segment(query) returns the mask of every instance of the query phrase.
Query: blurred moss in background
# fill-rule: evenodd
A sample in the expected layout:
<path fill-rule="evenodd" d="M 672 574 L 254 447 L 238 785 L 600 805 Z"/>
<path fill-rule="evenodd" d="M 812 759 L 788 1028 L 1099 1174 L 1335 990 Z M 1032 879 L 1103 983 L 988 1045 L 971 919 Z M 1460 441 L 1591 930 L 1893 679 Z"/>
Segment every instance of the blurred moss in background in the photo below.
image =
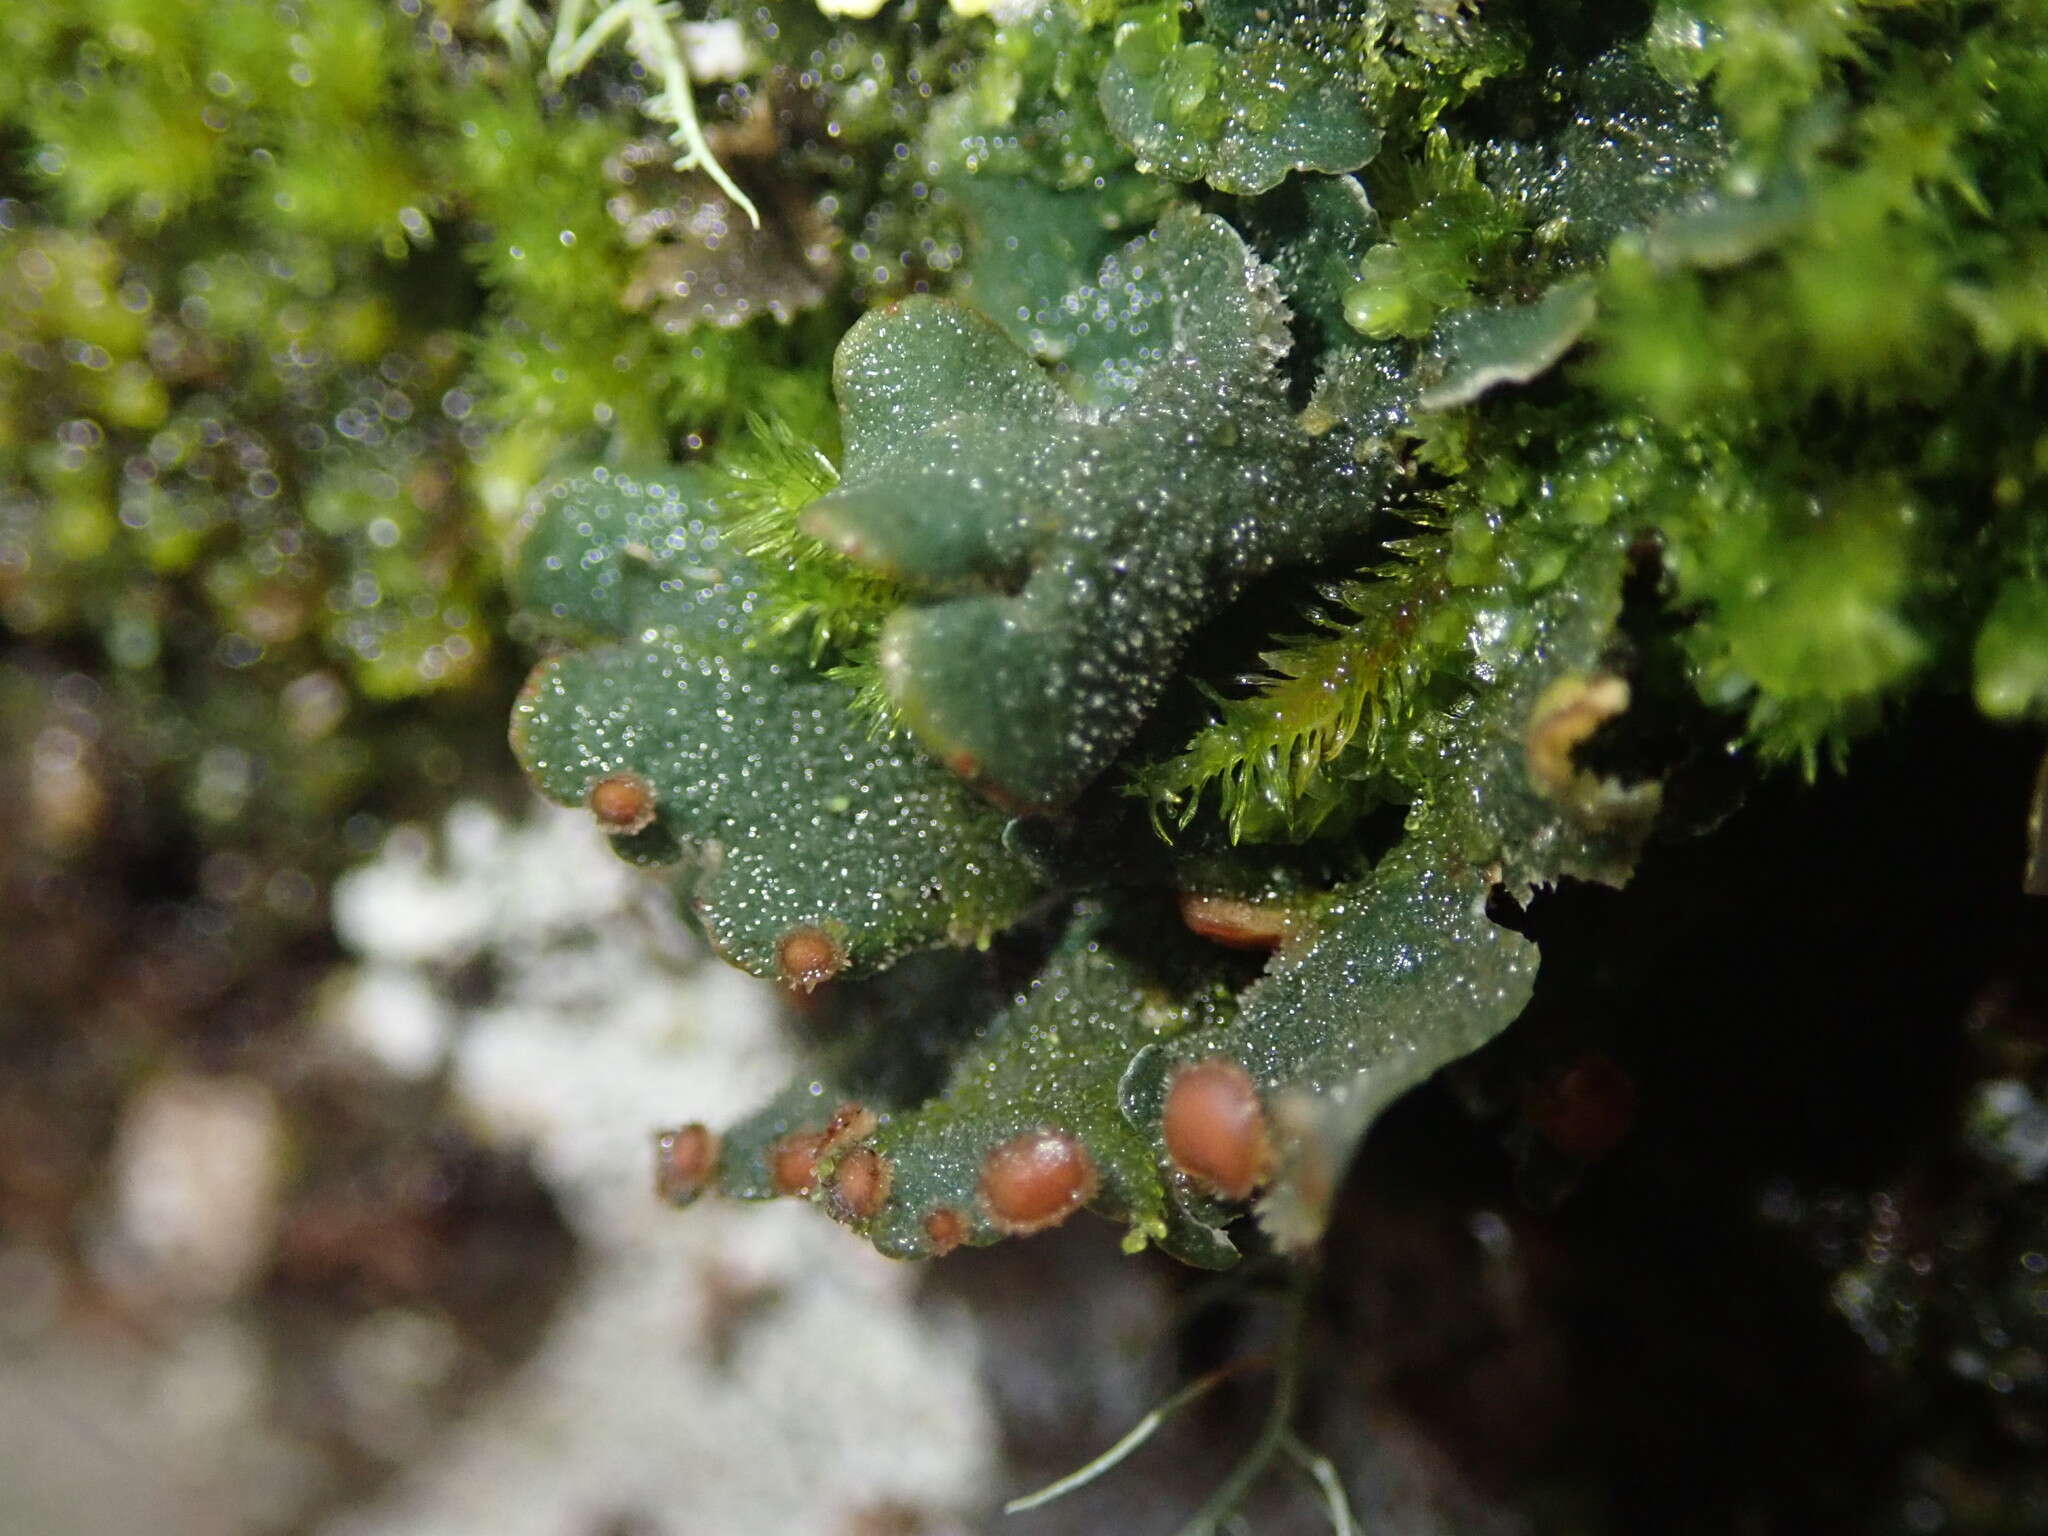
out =
<path fill-rule="evenodd" d="M 0 780 L 24 790 L 0 797 L 0 1051 L 80 1052 L 77 1140 L 109 1109 L 119 1061 L 246 1041 L 288 1012 L 293 970 L 324 959 L 326 881 L 375 846 L 394 819 L 431 813 L 461 792 L 513 793 L 503 717 L 522 662 L 507 647 L 498 578 L 506 538 L 530 481 L 558 451 L 692 452 L 762 410 L 831 440 L 825 368 L 849 312 L 840 233 L 872 217 L 890 157 L 865 153 L 920 101 L 913 61 L 938 46 L 914 23 L 877 47 L 803 7 L 784 7 L 827 66 L 776 88 L 805 118 L 777 138 L 745 84 L 723 87 L 719 148 L 771 213 L 757 233 L 706 176 L 671 172 L 646 68 L 622 47 L 557 81 L 535 52 L 526 7 L 412 0 L 27 0 L 0 17 Z M 707 80 L 759 70 L 729 21 L 693 35 Z M 723 249 L 723 266 L 698 303 L 678 303 L 664 263 Z M 868 261 L 862 286 L 904 285 L 900 263 Z"/>

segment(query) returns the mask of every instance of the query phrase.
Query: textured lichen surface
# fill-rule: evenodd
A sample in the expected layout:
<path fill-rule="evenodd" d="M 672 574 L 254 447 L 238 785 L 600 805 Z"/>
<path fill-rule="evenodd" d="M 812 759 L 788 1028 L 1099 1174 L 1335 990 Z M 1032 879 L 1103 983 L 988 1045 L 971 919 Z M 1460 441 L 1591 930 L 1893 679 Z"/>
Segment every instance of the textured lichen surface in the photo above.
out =
<path fill-rule="evenodd" d="M 912 730 L 939 758 L 1007 803 L 1040 810 L 1064 807 L 1102 771 L 1148 715 L 1194 628 L 1257 575 L 1320 555 L 1338 535 L 1368 526 L 1378 477 L 1309 437 L 1289 412 L 1275 370 L 1289 343 L 1276 282 L 1221 219 L 1178 210 L 1119 264 L 1130 273 L 1156 272 L 1165 296 L 1127 398 L 1091 411 L 1076 404 L 977 312 L 941 301 L 909 301 L 865 319 L 842 344 L 836 374 L 847 445 L 844 481 L 803 515 L 806 529 L 849 556 L 933 597 L 895 615 L 880 638 L 882 666 L 892 697 Z"/>
<path fill-rule="evenodd" d="M 712 589 L 671 581 L 621 645 L 553 661 L 520 707 L 520 737 L 551 793 L 573 801 L 610 773 L 641 774 L 679 820 L 623 835 L 624 852 L 719 844 L 726 865 L 685 878 L 756 918 L 747 962 L 766 972 L 775 935 L 856 923 L 855 964 L 973 936 L 950 1010 L 922 972 L 884 974 L 810 1077 L 710 1146 L 693 1130 L 670 1193 L 805 1194 L 893 1255 L 937 1254 L 1094 1210 L 1195 1264 L 1230 1261 L 1229 1218 L 1250 1205 L 1283 1247 L 1311 1244 L 1349 1148 L 1384 1105 L 1507 1026 L 1531 992 L 1535 946 L 1496 919 L 1558 879 L 1626 883 L 1670 806 L 1694 823 L 1762 766 L 1837 760 L 1905 689 L 1948 678 L 2005 718 L 2041 709 L 2039 462 L 2026 357 L 2048 337 L 2025 294 L 2048 197 L 2032 126 L 2047 109 L 2031 10 L 1796 11 L 1736 3 L 1630 21 L 1528 8 L 1159 6 L 1063 5 L 949 34 L 961 50 L 911 149 L 946 265 L 932 289 L 869 309 L 837 346 L 833 464 L 749 520 L 707 503 L 702 538 L 755 540 L 776 580 L 742 591 L 717 638 L 685 640 Z M 588 622 L 662 583 L 643 556 L 564 562 L 555 606 Z M 918 808 L 859 842 L 818 813 L 852 778 Z M 939 900 L 898 901 L 936 826 L 946 830 Z"/>
<path fill-rule="evenodd" d="M 610 642 L 550 657 L 534 670 L 513 713 L 512 745 L 543 793 L 567 805 L 589 805 L 631 859 L 679 867 L 677 889 L 717 950 L 737 965 L 808 989 L 841 973 L 877 970 L 909 949 L 981 942 L 1014 919 L 1036 890 L 1029 868 L 1000 846 L 1001 816 L 953 777 L 903 746 L 876 740 L 837 684 L 813 673 L 799 649 L 762 632 L 755 616 L 764 603 L 758 571 L 718 530 L 715 510 L 690 471 L 631 473 L 600 468 L 556 480 L 540 495 L 519 565 L 519 588 L 536 618 Z"/>
<path fill-rule="evenodd" d="M 189 885 L 314 922 L 322 842 L 376 837 L 381 815 L 460 782 L 488 755 L 457 727 L 512 692 L 514 639 L 542 650 L 513 734 L 532 776 L 670 881 L 719 949 L 854 1021 L 767 1119 L 680 1141 L 671 1187 L 806 1191 L 895 1253 L 987 1240 L 1093 1204 L 1145 1241 L 1218 1263 L 1228 1215 L 1257 1205 L 1289 1243 L 1313 1235 L 1318 1185 L 1383 1099 L 1505 1025 L 1528 984 L 1530 946 L 1493 920 L 1557 879 L 1625 881 L 1657 835 L 1705 826 L 1754 773 L 1834 770 L 1918 692 L 1964 695 L 2001 722 L 2048 715 L 2048 546 L 2039 354 L 2048 343 L 2048 22 L 2037 5 L 1404 3 L 681 6 L 46 4 L 0 17 L 0 608 L 8 692 L 36 714 L 31 842 L 60 863 L 142 815 Z"/>
<path fill-rule="evenodd" d="M 1138 9 L 1118 21 L 1111 59 L 1101 78 L 1100 93 L 1105 115 L 1118 136 L 1130 145 L 1141 169 L 1156 169 L 1178 180 L 1204 180 L 1222 192 L 1259 193 L 1277 186 L 1290 171 L 1350 172 L 1370 159 L 1382 141 L 1359 74 L 1343 56 L 1344 33 L 1256 22 L 1219 40 L 1184 40 L 1180 6 L 1165 4 Z"/>
<path fill-rule="evenodd" d="M 1207 1228 L 1213 1212 L 1196 1213 L 1167 1186 L 1156 1119 L 1127 1113 L 1119 1091 L 1142 1041 L 1173 1039 L 1230 1010 L 1230 992 L 1185 944 L 1129 921 L 1118 927 L 1099 906 L 1079 909 L 1037 975 L 961 1053 L 938 1094 L 891 1117 L 868 1142 L 892 1170 L 892 1190 L 879 1211 L 859 1222 L 878 1248 L 900 1256 L 921 1256 L 953 1241 L 987 1242 L 1040 1221 L 1011 1202 L 991 1162 L 991 1149 L 1034 1136 L 1070 1137 L 1087 1166 L 1077 1168 L 1073 1199 L 1200 1263 L 1230 1252 Z M 1067 1194 L 1057 1190 L 1047 1214 L 1054 1220 L 1065 1216 Z M 957 1238 L 946 1212 L 961 1218 Z"/>

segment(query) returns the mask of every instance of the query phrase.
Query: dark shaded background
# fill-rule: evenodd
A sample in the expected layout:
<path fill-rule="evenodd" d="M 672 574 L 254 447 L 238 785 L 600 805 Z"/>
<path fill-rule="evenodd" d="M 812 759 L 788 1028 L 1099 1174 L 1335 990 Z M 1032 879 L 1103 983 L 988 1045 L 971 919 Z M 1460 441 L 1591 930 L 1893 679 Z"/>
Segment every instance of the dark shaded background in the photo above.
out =
<path fill-rule="evenodd" d="M 1770 781 L 1711 834 L 1654 848 L 1626 892 L 1570 885 L 1537 897 L 1522 922 L 1545 950 L 1535 1004 L 1499 1042 L 1397 1105 L 1373 1130 L 1341 1201 L 1310 1323 L 1304 1437 L 1344 1470 L 1365 1529 L 1583 1532 L 2037 1532 L 2048 1529 L 2048 1181 L 2025 1182 L 1975 1144 L 1972 1107 L 1992 1079 L 2048 1087 L 2048 901 L 2020 894 L 2026 814 L 2040 743 L 1934 706 L 1859 750 L 1846 778 Z M 1201 1299 L 1205 1278 L 1118 1264 L 1097 1228 L 948 1260 L 929 1281 L 983 1309 L 1020 1491 L 1082 1462 L 1130 1423 L 1126 1376 L 1102 1363 L 1163 1304 Z M 1096 1487 L 1013 1524 L 1018 1532 L 1172 1531 L 1251 1435 L 1264 1390 L 1255 1378 L 1225 1389 Z M 1156 1392 L 1237 1352 L 1270 1348 L 1281 1302 L 1242 1294 L 1189 1319 Z M 1325 1529 L 1300 1481 L 1278 1473 L 1253 1530 Z M 1591 1162 L 1558 1149 L 1560 1080 L 1593 1098 L 1564 1129 L 1626 1135 Z"/>

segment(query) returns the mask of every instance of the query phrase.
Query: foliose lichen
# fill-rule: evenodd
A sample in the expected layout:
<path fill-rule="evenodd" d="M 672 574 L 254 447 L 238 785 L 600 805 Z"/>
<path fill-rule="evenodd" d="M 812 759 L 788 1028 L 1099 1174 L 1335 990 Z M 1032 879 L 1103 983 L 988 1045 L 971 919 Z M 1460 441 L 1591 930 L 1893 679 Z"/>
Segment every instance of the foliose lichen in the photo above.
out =
<path fill-rule="evenodd" d="M 933 289 L 871 309 L 838 346 L 835 472 L 785 500 L 774 550 L 843 621 L 836 644 L 774 664 L 804 708 L 870 718 L 890 764 L 947 799 L 947 854 L 1016 881 L 964 926 L 891 927 L 874 960 L 972 935 L 955 1009 L 920 1025 L 930 983 L 900 968 L 869 983 L 881 1013 L 848 1028 L 828 1072 L 726 1131 L 710 1186 L 808 1196 L 892 1254 L 917 1256 L 1033 1230 L 1088 1206 L 1198 1265 L 1230 1261 L 1229 1217 L 1250 1204 L 1283 1246 L 1310 1244 L 1348 1147 L 1390 1099 L 1508 1025 L 1530 992 L 1536 950 L 1493 915 L 1558 878 L 1626 882 L 1672 793 L 1705 761 L 1835 763 L 1913 687 L 1967 687 L 2005 719 L 2040 711 L 2040 460 L 2027 361 L 2045 339 L 2027 283 L 2048 205 L 2035 117 L 2048 107 L 2031 10 L 1777 8 L 1735 1 L 1632 19 L 1523 7 L 1049 5 L 951 31 L 959 65 L 910 148 L 948 254 Z M 645 611 L 628 661 L 559 660 L 520 710 L 525 751 L 559 799 L 613 770 L 644 774 L 657 803 L 702 796 L 683 837 L 723 844 L 718 819 L 789 838 L 760 795 L 930 806 L 834 734 L 841 770 L 746 711 L 763 642 L 735 618 L 717 662 L 682 665 Z M 904 880 L 813 818 L 826 844 L 767 882 L 800 891 L 770 921 L 858 935 Z M 749 782 L 680 766 L 745 739 L 763 766 Z M 584 481 L 542 519 L 590 519 L 602 502 Z M 703 528 L 760 527 L 710 493 Z M 619 750 L 561 752 L 567 721 Z M 779 969 L 760 943 L 734 953 L 764 974 Z"/>
<path fill-rule="evenodd" d="M 303 847 L 397 776 L 389 726 L 489 692 L 514 630 L 547 650 L 514 715 L 520 757 L 551 797 L 588 806 L 626 856 L 662 867 L 719 949 L 849 1021 L 818 1070 L 752 1120 L 691 1135 L 688 1190 L 805 1194 L 894 1254 L 937 1252 L 1096 1209 L 1197 1263 L 1228 1261 L 1227 1219 L 1250 1204 L 1283 1243 L 1306 1244 L 1346 1148 L 1388 1098 L 1509 1023 L 1531 982 L 1533 946 L 1495 918 L 1548 881 L 1624 881 L 1702 766 L 1833 768 L 1917 691 L 1968 693 L 1995 719 L 2039 723 L 2048 704 L 2048 526 L 2038 357 L 2048 340 L 2048 18 L 2036 5 L 1412 3 L 805 6 L 211 5 L 47 2 L 1 17 L 0 143 L 0 617 L 10 637 L 78 661 L 160 727 L 234 748 L 152 758 L 226 840 L 265 849 L 282 804 Z"/>

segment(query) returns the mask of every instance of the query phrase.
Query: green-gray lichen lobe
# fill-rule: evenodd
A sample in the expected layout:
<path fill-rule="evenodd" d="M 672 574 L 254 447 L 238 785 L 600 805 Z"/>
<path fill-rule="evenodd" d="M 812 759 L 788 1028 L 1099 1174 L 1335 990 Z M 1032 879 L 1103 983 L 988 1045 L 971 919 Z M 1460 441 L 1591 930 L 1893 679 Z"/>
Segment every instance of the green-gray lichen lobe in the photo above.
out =
<path fill-rule="evenodd" d="M 752 567 L 717 531 L 712 508 L 686 491 L 692 477 L 665 473 L 649 479 L 597 468 L 543 493 L 523 552 L 519 583 L 542 617 L 587 629 L 603 643 L 547 658 L 530 679 L 514 712 L 513 743 L 541 791 L 565 804 L 586 805 L 601 780 L 632 774 L 649 786 L 651 821 L 620 836 L 621 850 L 650 863 L 679 863 L 678 889 L 721 954 L 757 974 L 793 976 L 782 946 L 792 934 L 814 930 L 845 952 L 829 970 L 873 971 L 912 949 L 980 941 L 1012 920 L 1034 893 L 1030 873 L 1000 846 L 1001 815 L 908 746 L 878 740 L 849 709 L 845 688 L 813 673 L 794 645 L 750 645 L 749 619 L 760 598 Z"/>
<path fill-rule="evenodd" d="M 1293 171 L 1346 172 L 1367 163 L 1383 142 L 1352 60 L 1344 56 L 1342 36 L 1328 30 L 1255 22 L 1233 35 L 1184 39 L 1179 5 L 1138 8 L 1117 23 L 1112 54 L 1101 78 L 1100 95 L 1106 120 L 1145 168 L 1182 181 L 1204 180 L 1220 191 L 1249 195 L 1269 191 Z"/>
<path fill-rule="evenodd" d="M 942 1089 L 925 1104 L 893 1117 L 869 1142 L 895 1170 L 892 1199 L 863 1229 L 882 1251 L 908 1258 L 933 1250 L 926 1220 L 935 1209 L 961 1213 L 968 1243 L 994 1241 L 1004 1232 L 979 1190 L 985 1157 L 990 1147 L 1022 1134 L 1046 1130 L 1076 1137 L 1094 1166 L 1088 1207 L 1174 1249 L 1173 1234 L 1194 1223 L 1176 1197 L 1163 1164 L 1156 1126 L 1127 1118 L 1118 1091 L 1131 1059 L 1148 1044 L 1194 1031 L 1233 1006 L 1219 971 L 1207 975 L 1186 941 L 1127 922 L 1116 926 L 1101 909 L 1083 907 L 1054 947 L 1041 972 L 961 1054 Z"/>
<path fill-rule="evenodd" d="M 916 300 L 867 318 L 843 343 L 836 372 L 849 450 L 843 483 L 804 514 L 807 527 L 842 552 L 934 597 L 894 616 L 881 637 L 881 663 L 897 708 L 933 752 L 1010 804 L 1062 808 L 1096 777 L 1143 722 L 1195 627 L 1250 581 L 1286 562 L 1311 560 L 1340 535 L 1363 528 L 1375 505 L 1376 475 L 1328 451 L 1293 419 L 1275 371 L 1290 342 L 1274 282 L 1222 220 L 1182 210 L 1169 214 L 1145 252 L 1124 262 L 1157 270 L 1169 313 L 1130 393 L 1093 409 L 1075 403 L 989 323 L 962 307 Z"/>

